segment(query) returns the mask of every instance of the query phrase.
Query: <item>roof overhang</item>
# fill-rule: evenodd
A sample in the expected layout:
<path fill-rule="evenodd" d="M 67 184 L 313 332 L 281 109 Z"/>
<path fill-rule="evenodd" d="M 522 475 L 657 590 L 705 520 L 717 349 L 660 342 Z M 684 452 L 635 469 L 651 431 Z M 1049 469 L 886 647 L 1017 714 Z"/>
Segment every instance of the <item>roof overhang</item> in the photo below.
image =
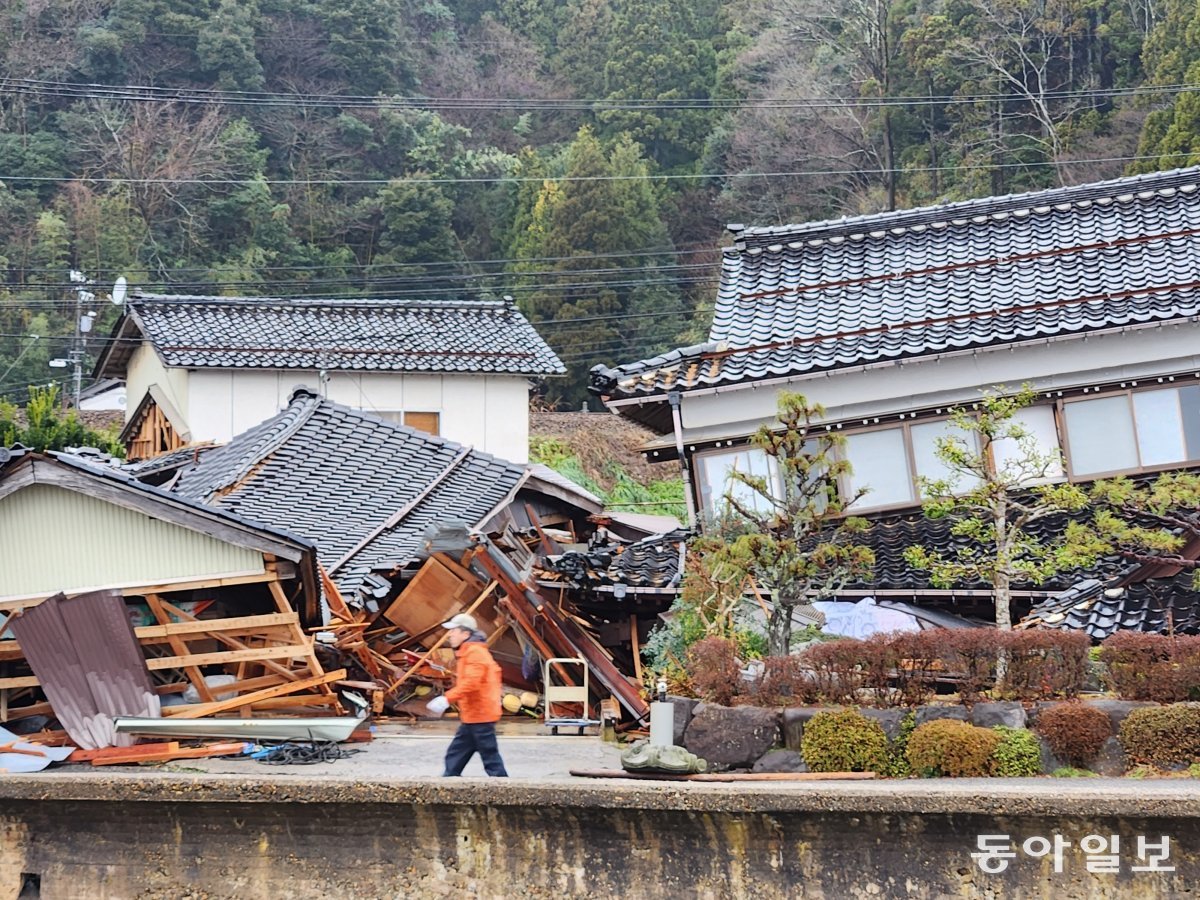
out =
<path fill-rule="evenodd" d="M 122 379 L 126 377 L 129 362 L 135 350 L 145 338 L 144 330 L 134 311 L 127 305 L 115 324 L 105 345 L 98 358 L 92 373 L 93 379 L 111 378 Z"/>

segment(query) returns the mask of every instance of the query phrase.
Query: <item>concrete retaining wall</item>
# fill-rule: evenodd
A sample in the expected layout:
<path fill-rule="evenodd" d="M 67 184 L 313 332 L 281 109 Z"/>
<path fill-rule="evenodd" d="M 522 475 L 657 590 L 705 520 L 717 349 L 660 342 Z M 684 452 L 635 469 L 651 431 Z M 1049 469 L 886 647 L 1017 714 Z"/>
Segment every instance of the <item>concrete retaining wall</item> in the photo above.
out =
<path fill-rule="evenodd" d="M 0 781 L 0 897 L 65 898 L 302 898 L 623 896 L 640 898 L 901 897 L 1162 897 L 1188 894 L 1200 873 L 1197 792 L 1174 783 L 1085 785 L 1059 781 L 924 783 L 811 783 L 803 786 L 673 785 L 615 782 L 543 785 L 515 782 L 317 782 L 281 775 L 265 782 L 229 776 L 100 779 L 49 775 Z M 1018 856 L 1003 874 L 985 875 L 970 856 L 978 833 L 1009 834 L 1017 839 L 1060 834 L 1071 842 L 1060 874 L 1049 860 Z M 1122 836 L 1122 873 L 1088 874 L 1078 840 L 1092 833 Z M 1173 872 L 1133 873 L 1138 835 L 1171 835 Z"/>

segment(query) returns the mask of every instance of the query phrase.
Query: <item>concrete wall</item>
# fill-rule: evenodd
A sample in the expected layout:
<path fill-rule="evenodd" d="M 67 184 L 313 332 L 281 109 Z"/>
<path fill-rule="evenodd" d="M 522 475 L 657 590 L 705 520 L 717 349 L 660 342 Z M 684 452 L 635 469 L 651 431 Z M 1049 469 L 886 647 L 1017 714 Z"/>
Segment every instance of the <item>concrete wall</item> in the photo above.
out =
<path fill-rule="evenodd" d="M 514 376 L 330 372 L 325 394 L 333 402 L 373 412 L 437 412 L 440 417 L 441 436 L 518 463 L 528 461 L 528 380 Z M 297 385 L 319 386 L 317 371 L 193 370 L 189 377 L 189 420 L 193 440 L 213 440 L 223 442 L 280 411 Z"/>
<path fill-rule="evenodd" d="M 363 783 L 294 776 L 159 777 L 134 773 L 122 776 L 22 776 L 0 780 L 0 899 L 21 896 L 52 898 L 138 898 L 517 897 L 744 898 L 968 897 L 1145 898 L 1190 895 L 1199 872 L 1196 795 L 1188 789 L 1145 783 L 1115 790 L 1059 781 L 932 786 L 815 783 L 771 786 L 574 781 L 569 786 L 481 780 Z M 1073 843 L 1058 873 L 1048 859 L 1017 859 L 1002 874 L 984 874 L 970 856 L 980 833 L 1028 837 L 1060 834 Z M 1088 874 L 1077 841 L 1088 834 L 1120 834 L 1128 843 L 1119 874 Z M 1136 834 L 1172 836 L 1171 872 L 1132 872 Z"/>

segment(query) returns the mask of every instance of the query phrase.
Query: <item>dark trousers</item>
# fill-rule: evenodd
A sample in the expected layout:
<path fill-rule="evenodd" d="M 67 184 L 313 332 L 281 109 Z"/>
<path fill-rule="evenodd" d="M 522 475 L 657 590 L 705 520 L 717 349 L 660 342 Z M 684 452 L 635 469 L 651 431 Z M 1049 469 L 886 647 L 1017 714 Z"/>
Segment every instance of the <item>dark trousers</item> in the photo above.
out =
<path fill-rule="evenodd" d="M 494 722 L 484 723 L 461 723 L 446 752 L 443 776 L 459 776 L 473 755 L 478 752 L 484 765 L 485 771 L 489 776 L 507 777 L 507 772 L 499 752 L 496 736 Z"/>

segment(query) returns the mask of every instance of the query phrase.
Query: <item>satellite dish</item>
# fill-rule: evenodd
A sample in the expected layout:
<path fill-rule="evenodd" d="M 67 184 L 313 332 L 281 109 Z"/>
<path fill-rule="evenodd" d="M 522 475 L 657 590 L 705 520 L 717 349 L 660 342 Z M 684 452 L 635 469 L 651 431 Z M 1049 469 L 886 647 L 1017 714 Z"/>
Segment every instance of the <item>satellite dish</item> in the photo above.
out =
<path fill-rule="evenodd" d="M 111 295 L 111 302 L 115 305 L 119 305 L 123 304 L 127 291 L 127 281 L 125 277 L 121 276 L 116 279 Z"/>

